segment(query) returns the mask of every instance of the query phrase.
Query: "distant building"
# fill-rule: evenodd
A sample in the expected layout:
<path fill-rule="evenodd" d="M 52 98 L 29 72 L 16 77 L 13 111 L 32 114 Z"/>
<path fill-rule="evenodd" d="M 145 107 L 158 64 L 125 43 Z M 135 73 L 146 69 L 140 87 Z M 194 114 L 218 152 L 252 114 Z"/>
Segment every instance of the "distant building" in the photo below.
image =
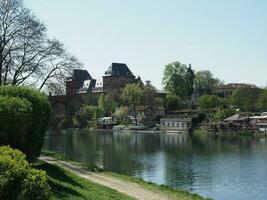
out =
<path fill-rule="evenodd" d="M 250 117 L 251 123 L 253 128 L 258 129 L 258 130 L 263 132 L 267 132 L 267 113 L 265 112 L 263 112 L 260 116 L 256 116 Z"/>
<path fill-rule="evenodd" d="M 74 70 L 71 77 L 68 78 L 66 82 L 66 94 L 69 95 L 77 93 L 82 90 L 85 88 L 83 87 L 88 87 L 88 88 L 92 87 L 93 83 L 91 83 L 92 78 L 90 74 L 89 74 L 87 70 L 75 69 Z"/>
<path fill-rule="evenodd" d="M 74 70 L 72 76 L 67 79 L 66 84 L 66 94 L 69 95 L 80 93 L 98 93 L 109 92 L 117 89 L 118 90 L 124 87 L 128 84 L 136 83 L 141 81 L 140 76 L 136 79 L 135 77 L 126 64 L 120 63 L 112 63 L 108 69 L 105 72 L 103 77 L 99 79 L 93 79 L 87 70 L 83 70 L 77 69 Z"/>
<path fill-rule="evenodd" d="M 242 88 L 253 88 L 257 89 L 258 88 L 257 86 L 252 84 L 238 83 L 228 83 L 230 84 L 222 85 L 220 86 L 215 89 L 215 93 L 220 96 L 223 97 L 227 97 L 231 96 L 234 90 Z"/>
<path fill-rule="evenodd" d="M 247 116 L 242 116 L 239 114 L 235 114 L 223 120 L 224 123 L 232 124 L 233 126 L 238 127 L 242 129 L 244 129 L 250 127 L 250 118 Z"/>
<path fill-rule="evenodd" d="M 105 71 L 105 75 L 103 77 L 103 90 L 104 92 L 108 92 L 116 89 L 120 89 L 124 87 L 126 86 L 124 85 L 135 83 L 135 77 L 126 64 L 120 63 L 112 63 L 110 67 Z"/>
<path fill-rule="evenodd" d="M 171 131 L 188 131 L 190 129 L 191 125 L 192 118 L 184 117 L 172 116 L 174 117 L 162 117 L 160 120 L 160 125 L 162 130 Z"/>

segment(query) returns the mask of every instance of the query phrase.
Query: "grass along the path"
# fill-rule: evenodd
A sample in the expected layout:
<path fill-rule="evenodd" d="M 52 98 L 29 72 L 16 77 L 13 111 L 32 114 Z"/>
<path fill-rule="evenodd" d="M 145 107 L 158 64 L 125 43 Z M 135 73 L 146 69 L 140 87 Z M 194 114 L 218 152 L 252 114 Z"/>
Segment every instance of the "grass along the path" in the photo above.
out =
<path fill-rule="evenodd" d="M 152 191 L 159 191 L 166 194 L 166 195 L 173 196 L 178 199 L 181 200 L 213 200 L 210 198 L 204 198 L 198 194 L 192 193 L 182 190 L 171 188 L 165 185 L 159 185 L 149 182 L 144 181 L 143 179 L 129 176 L 119 174 L 111 172 L 103 172 L 100 174 L 105 174 L 105 175 L 119 179 L 126 181 L 133 182 L 143 186 L 145 188 Z"/>
<path fill-rule="evenodd" d="M 132 200 L 133 198 L 123 194 L 111 189 L 95 183 L 93 183 L 83 178 L 79 177 L 73 173 L 58 166 L 49 164 L 42 161 L 38 161 L 33 165 L 36 169 L 40 169 L 46 171 L 50 187 L 51 187 L 53 194 L 52 200 L 92 200 L 111 200 L 115 199 L 120 200 Z"/>
<path fill-rule="evenodd" d="M 99 172 L 99 175 L 115 178 L 114 179 L 120 180 L 131 183 L 135 183 L 150 191 L 159 192 L 173 198 L 173 199 L 186 200 L 207 200 L 211 198 L 204 198 L 197 194 L 195 194 L 182 190 L 174 189 L 164 185 L 157 185 L 153 183 L 147 182 L 139 178 L 128 176 L 123 175 L 111 172 Z M 50 151 L 43 151 L 42 153 L 43 155 L 52 157 L 58 160 L 64 161 L 80 168 L 81 169 L 89 171 L 95 170 L 98 169 L 94 166 L 89 166 L 89 165 L 79 161 L 75 161 L 71 158 L 63 154 Z M 92 198 L 95 199 L 99 199 L 97 198 Z"/>

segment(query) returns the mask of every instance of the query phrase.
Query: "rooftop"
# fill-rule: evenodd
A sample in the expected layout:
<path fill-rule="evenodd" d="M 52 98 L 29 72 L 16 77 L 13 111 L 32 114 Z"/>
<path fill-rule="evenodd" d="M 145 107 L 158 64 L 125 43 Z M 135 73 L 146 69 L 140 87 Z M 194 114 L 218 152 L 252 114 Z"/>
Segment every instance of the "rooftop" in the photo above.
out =
<path fill-rule="evenodd" d="M 105 76 L 130 76 L 134 77 L 133 73 L 130 70 L 126 64 L 122 63 L 112 63 L 110 67 L 105 72 Z"/>
<path fill-rule="evenodd" d="M 244 83 L 230 83 L 228 84 L 222 85 L 217 88 L 218 89 L 230 89 L 245 88 L 258 88 L 256 85 Z"/>

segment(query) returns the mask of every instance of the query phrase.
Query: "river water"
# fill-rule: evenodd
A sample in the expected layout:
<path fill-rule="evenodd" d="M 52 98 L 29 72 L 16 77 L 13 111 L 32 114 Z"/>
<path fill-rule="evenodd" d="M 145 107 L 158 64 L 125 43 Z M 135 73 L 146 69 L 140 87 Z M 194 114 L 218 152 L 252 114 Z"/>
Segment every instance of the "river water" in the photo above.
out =
<path fill-rule="evenodd" d="M 65 131 L 50 132 L 46 135 L 44 149 L 65 153 L 75 159 L 100 166 L 105 170 L 143 178 L 144 180 L 177 188 L 181 188 L 188 191 L 198 193 L 207 197 L 211 197 L 216 200 L 267 200 L 267 138 L 256 138 L 248 136 L 224 136 L 206 135 L 190 136 L 186 134 L 158 134 L 142 133 L 120 132 L 107 133 L 107 132 L 98 133 L 74 130 Z"/>

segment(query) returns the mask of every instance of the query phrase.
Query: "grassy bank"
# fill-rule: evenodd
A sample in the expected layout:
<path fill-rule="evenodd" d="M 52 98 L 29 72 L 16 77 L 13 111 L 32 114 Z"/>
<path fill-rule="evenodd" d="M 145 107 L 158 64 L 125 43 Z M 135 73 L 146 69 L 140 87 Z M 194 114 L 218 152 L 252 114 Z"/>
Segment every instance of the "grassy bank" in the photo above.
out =
<path fill-rule="evenodd" d="M 35 169 L 40 169 L 46 171 L 48 179 L 49 184 L 52 190 L 53 195 L 52 200 L 80 200 L 78 199 L 85 200 L 111 200 L 115 199 L 120 200 L 132 200 L 133 198 L 127 196 L 109 188 L 96 184 L 84 179 L 79 177 L 72 173 L 67 170 L 63 169 L 60 167 L 53 165 L 40 161 L 39 161 L 34 164 Z"/>
<path fill-rule="evenodd" d="M 145 188 L 149 190 L 155 191 L 159 191 L 166 194 L 170 196 L 173 196 L 180 200 L 212 200 L 209 198 L 204 198 L 201 196 L 197 194 L 191 193 L 183 190 L 175 189 L 169 187 L 165 185 L 158 185 L 150 182 L 146 182 L 142 179 L 134 177 L 128 176 L 123 175 L 111 172 L 102 172 L 103 174 L 119 179 L 127 181 L 136 183 L 143 186 Z"/>
<path fill-rule="evenodd" d="M 204 198 L 197 194 L 193 194 L 186 191 L 171 188 L 167 186 L 161 185 L 157 185 L 153 183 L 147 182 L 141 179 L 129 176 L 127 176 L 111 172 L 98 172 L 105 175 L 111 177 L 125 181 L 138 184 L 144 188 L 151 191 L 159 192 L 159 191 L 169 196 L 182 200 L 199 200 L 210 199 L 208 198 Z M 89 166 L 83 162 L 75 161 L 69 157 L 63 154 L 49 151 L 43 151 L 42 154 L 48 156 L 61 160 L 67 161 L 67 162 L 86 170 L 92 171 L 92 169 L 95 171 L 100 170 L 95 168 L 95 166 Z M 69 172 L 56 166 L 52 166 L 46 163 L 45 167 L 53 168 L 51 167 L 57 168 L 57 170 L 61 170 L 65 173 L 69 173 L 67 174 L 72 178 L 78 179 L 80 180 L 82 179 L 73 174 Z M 44 168 L 43 170 L 47 171 L 49 179 L 49 181 L 54 181 L 56 180 L 52 178 L 50 173 L 51 171 Z M 95 199 L 108 199 L 108 197 L 106 198 L 98 198 L 98 196 L 92 196 L 94 200 Z M 125 196 L 124 196 L 120 198 L 123 199 L 129 199 L 129 197 Z M 57 198 L 61 196 L 57 194 L 57 189 L 55 195 Z M 87 182 L 87 180 L 83 180 L 81 184 L 82 186 L 82 184 Z M 111 195 L 118 195 L 119 194 L 113 194 L 114 192 L 112 189 Z M 67 197 L 64 199 L 72 199 L 68 197 Z M 54 190 L 53 183 L 52 185 L 52 189 Z M 61 184 L 60 180 L 57 184 Z M 118 199 L 114 196 L 113 199 Z M 93 185 L 95 184 L 91 183 L 89 184 Z M 92 195 L 96 194 L 94 193 L 94 191 Z M 52 173 L 55 175 L 55 172 Z M 41 164 L 44 165 L 44 163 Z"/>

